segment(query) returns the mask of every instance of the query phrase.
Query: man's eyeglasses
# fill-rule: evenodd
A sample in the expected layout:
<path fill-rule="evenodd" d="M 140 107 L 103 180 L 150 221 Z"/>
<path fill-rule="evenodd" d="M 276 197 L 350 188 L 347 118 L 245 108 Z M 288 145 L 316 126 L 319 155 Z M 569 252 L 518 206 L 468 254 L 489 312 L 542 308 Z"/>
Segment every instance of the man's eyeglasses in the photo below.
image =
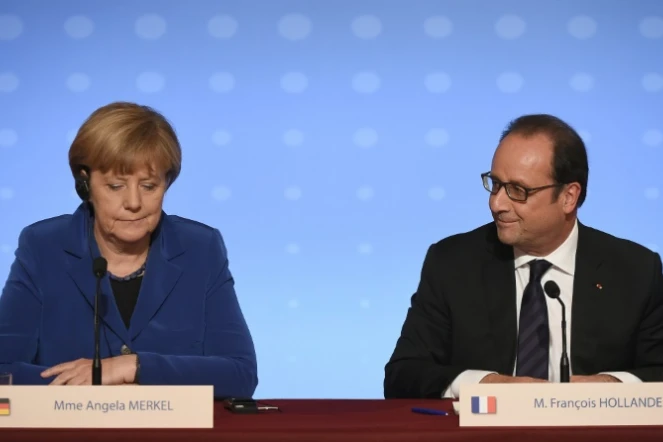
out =
<path fill-rule="evenodd" d="M 527 200 L 530 194 L 549 188 L 558 187 L 565 185 L 558 183 L 532 188 L 527 188 L 518 184 L 501 182 L 490 175 L 490 171 L 485 173 L 481 174 L 484 188 L 492 194 L 497 194 L 502 187 L 504 187 L 508 197 L 514 201 L 523 202 Z"/>

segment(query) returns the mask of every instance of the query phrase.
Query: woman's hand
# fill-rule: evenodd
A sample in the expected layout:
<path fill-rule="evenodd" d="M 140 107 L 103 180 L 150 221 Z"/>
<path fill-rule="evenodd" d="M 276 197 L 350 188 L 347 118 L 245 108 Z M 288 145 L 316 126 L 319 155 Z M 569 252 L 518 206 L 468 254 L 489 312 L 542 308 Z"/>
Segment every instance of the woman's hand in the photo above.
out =
<path fill-rule="evenodd" d="M 79 359 L 74 361 L 63 363 L 52 367 L 42 372 L 41 376 L 45 378 L 57 376 L 49 385 L 91 385 L 92 377 L 92 359 Z M 102 385 L 120 385 L 133 383 L 136 373 L 136 355 L 124 355 L 120 356 L 102 359 Z"/>

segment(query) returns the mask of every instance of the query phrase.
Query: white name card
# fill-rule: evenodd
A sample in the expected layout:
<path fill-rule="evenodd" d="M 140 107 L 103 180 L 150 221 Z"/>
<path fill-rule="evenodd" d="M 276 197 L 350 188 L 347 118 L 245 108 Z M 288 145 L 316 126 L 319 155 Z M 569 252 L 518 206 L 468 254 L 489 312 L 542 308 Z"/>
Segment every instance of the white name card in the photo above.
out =
<path fill-rule="evenodd" d="M 0 386 L 0 428 L 213 428 L 214 407 L 212 386 Z"/>
<path fill-rule="evenodd" d="M 460 389 L 460 427 L 521 427 L 544 426 L 548 427 L 565 426 L 650 426 L 663 425 L 663 383 L 535 383 L 530 384 L 491 384 L 463 385 Z"/>

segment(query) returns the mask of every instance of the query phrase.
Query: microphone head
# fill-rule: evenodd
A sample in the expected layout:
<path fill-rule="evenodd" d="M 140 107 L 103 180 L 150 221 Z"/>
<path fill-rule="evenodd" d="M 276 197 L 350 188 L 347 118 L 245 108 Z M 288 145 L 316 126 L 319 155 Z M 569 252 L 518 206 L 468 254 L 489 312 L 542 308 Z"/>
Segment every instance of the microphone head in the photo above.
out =
<path fill-rule="evenodd" d="M 96 277 L 102 277 L 106 274 L 107 270 L 107 261 L 104 257 L 99 257 L 94 259 L 93 264 L 93 272 Z"/>
<path fill-rule="evenodd" d="M 550 280 L 544 284 L 544 290 L 547 296 L 553 299 L 555 299 L 559 298 L 560 294 L 560 288 L 554 281 Z"/>

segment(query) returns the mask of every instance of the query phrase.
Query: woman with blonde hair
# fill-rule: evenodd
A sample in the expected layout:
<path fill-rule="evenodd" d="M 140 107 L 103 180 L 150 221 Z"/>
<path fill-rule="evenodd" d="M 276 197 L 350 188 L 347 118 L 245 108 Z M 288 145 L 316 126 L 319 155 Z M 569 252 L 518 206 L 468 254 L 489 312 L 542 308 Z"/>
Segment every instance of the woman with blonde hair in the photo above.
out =
<path fill-rule="evenodd" d="M 107 105 L 95 111 L 83 124 L 70 148 L 69 161 L 77 192 L 83 201 L 74 213 L 41 221 L 22 229 L 14 262 L 0 299 L 0 372 L 12 372 L 14 384 L 88 385 L 92 383 L 92 368 L 96 345 L 93 326 L 97 277 L 93 271 L 93 263 L 104 262 L 106 268 L 100 272 L 98 352 L 101 363 L 101 385 L 213 385 L 216 397 L 251 397 L 257 385 L 257 365 L 253 341 L 237 299 L 223 238 L 217 229 L 181 217 L 164 214 L 162 207 L 165 193 L 178 177 L 181 167 L 181 150 L 175 131 L 163 116 L 149 107 L 120 102 Z"/>

